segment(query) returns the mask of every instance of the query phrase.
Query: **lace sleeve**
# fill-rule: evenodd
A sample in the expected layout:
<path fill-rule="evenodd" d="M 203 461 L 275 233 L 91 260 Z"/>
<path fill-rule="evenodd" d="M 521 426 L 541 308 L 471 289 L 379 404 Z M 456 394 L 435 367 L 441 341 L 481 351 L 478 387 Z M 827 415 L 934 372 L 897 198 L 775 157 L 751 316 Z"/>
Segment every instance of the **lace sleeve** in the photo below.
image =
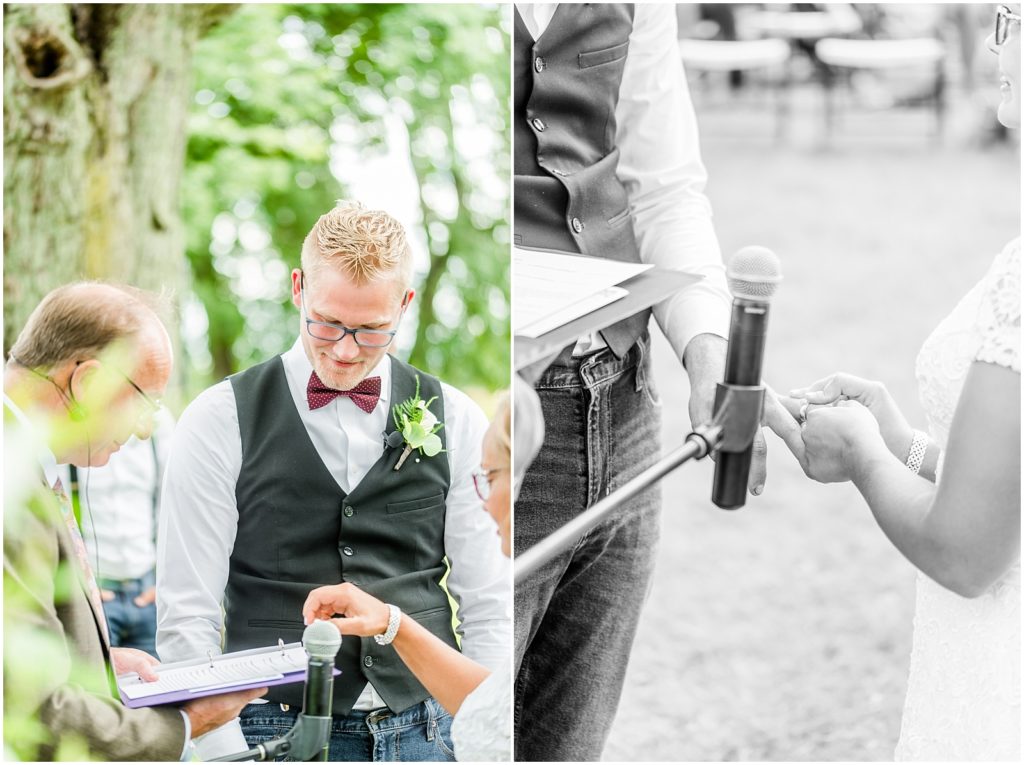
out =
<path fill-rule="evenodd" d="M 1020 347 L 1021 343 L 1020 324 L 1021 313 L 1020 304 L 1020 253 L 1019 240 L 1015 240 L 998 257 L 988 275 L 978 314 L 978 329 L 981 335 L 981 345 L 974 360 L 997 364 L 1020 372 Z"/>

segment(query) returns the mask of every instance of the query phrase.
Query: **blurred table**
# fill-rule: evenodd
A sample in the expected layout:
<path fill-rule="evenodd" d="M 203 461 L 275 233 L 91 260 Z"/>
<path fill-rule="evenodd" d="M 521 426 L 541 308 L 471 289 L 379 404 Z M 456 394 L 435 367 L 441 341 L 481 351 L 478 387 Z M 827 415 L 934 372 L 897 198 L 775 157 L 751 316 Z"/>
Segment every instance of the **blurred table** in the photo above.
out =
<path fill-rule="evenodd" d="M 748 16 L 744 21 L 748 31 L 760 37 L 814 43 L 823 38 L 847 35 L 860 31 L 862 24 L 856 13 L 824 12 L 795 12 L 761 11 Z"/>

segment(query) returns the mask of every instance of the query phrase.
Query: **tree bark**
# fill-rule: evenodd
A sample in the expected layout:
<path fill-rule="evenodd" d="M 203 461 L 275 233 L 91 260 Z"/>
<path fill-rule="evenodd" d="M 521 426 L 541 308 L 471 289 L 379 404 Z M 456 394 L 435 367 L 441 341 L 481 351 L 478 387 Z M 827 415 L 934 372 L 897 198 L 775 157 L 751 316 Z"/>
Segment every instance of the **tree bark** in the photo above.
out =
<path fill-rule="evenodd" d="M 179 211 L 179 192 L 185 152 L 193 48 L 200 35 L 235 6 L 150 4 L 76 4 L 4 6 L 4 349 L 6 353 L 31 310 L 50 288 L 78 279 L 102 278 L 156 290 L 179 290 L 187 283 L 184 231 Z"/>

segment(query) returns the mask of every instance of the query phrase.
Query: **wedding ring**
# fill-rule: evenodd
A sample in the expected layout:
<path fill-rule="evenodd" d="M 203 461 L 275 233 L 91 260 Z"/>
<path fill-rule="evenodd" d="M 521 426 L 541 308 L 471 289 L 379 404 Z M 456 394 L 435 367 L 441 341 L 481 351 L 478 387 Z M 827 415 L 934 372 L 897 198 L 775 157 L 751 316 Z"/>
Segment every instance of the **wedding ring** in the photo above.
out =
<path fill-rule="evenodd" d="M 809 404 L 808 402 L 804 402 L 801 406 L 798 415 L 798 421 L 802 427 L 806 422 L 807 412 Z"/>

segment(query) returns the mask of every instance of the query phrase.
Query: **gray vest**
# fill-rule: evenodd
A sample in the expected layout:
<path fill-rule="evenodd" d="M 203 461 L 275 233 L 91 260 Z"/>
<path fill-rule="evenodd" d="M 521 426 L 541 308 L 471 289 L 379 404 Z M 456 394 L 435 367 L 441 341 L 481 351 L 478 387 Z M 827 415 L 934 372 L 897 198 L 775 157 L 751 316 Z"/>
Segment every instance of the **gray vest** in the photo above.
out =
<path fill-rule="evenodd" d="M 230 377 L 236 401 L 242 449 L 242 464 L 236 487 L 238 524 L 225 595 L 226 651 L 300 641 L 304 627 L 300 610 L 310 589 L 346 581 L 398 607 L 451 646 L 456 647 L 450 603 L 439 582 L 445 572 L 444 555 L 445 502 L 450 483 L 448 454 L 408 459 L 398 472 L 393 469 L 403 449 L 382 447 L 383 454 L 359 484 L 346 495 L 321 460 L 294 406 L 280 356 Z M 335 679 L 333 712 L 346 715 L 369 680 L 394 712 L 400 711 L 430 696 L 390 646 L 380 647 L 371 639 L 344 636 L 336 664 L 343 674 Z M 437 396 L 430 408 L 443 423 L 443 397 L 439 381 L 392 357 L 391 405 L 413 397 L 418 373 L 424 401 Z M 300 707 L 304 688 L 298 684 L 271 688 L 267 699 Z M 389 411 L 387 433 L 396 430 Z M 445 442 L 445 428 L 438 433 Z"/>
<path fill-rule="evenodd" d="M 625 190 L 616 174 L 619 152 L 615 145 L 616 129 L 615 111 L 632 28 L 633 8 L 631 4 L 587 4 L 560 4 L 544 33 L 535 42 L 519 14 L 515 13 L 514 58 L 514 141 L 515 243 L 520 246 L 568 251 L 631 262 L 640 262 Z M 646 310 L 602 331 L 603 339 L 617 356 L 622 357 L 648 325 L 650 310 Z"/>

